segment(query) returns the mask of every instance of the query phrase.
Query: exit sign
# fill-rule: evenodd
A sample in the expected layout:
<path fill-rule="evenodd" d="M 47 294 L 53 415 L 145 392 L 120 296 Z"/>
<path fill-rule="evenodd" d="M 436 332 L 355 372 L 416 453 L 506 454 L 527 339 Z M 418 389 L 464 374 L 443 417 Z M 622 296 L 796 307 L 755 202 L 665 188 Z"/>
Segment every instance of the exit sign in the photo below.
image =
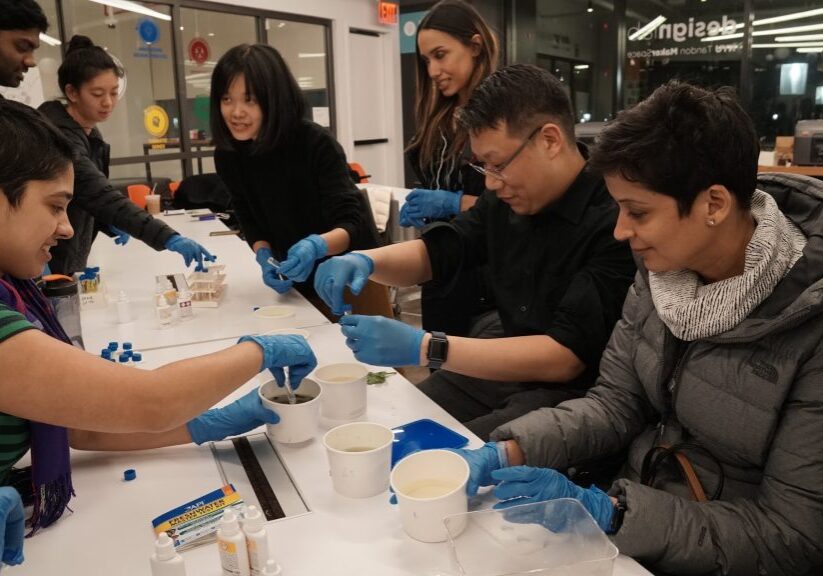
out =
<path fill-rule="evenodd" d="M 394 25 L 398 23 L 399 5 L 395 2 L 378 1 L 378 20 L 381 24 Z"/>

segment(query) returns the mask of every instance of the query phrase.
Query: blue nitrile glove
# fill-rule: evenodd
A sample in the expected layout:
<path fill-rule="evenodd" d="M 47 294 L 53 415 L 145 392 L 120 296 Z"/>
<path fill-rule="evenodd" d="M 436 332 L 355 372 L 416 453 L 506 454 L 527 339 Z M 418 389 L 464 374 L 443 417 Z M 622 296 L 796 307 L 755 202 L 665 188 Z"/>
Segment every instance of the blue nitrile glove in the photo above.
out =
<path fill-rule="evenodd" d="M 443 190 L 413 189 L 406 197 L 404 205 L 401 209 L 399 222 L 401 226 L 408 226 L 421 227 L 425 225 L 424 218 L 448 218 L 460 213 L 461 199 L 463 195 L 462 191 L 455 192 Z"/>
<path fill-rule="evenodd" d="M 569 480 L 562 474 L 550 468 L 538 468 L 526 466 L 516 466 L 493 471 L 490 476 L 499 484 L 493 491 L 495 496 L 502 501 L 493 507 L 497 509 L 506 508 L 513 506 L 562 498 L 570 498 L 578 500 L 593 517 L 600 528 L 605 532 L 609 530 L 615 508 L 609 496 L 594 485 L 587 489 L 578 486 Z"/>
<path fill-rule="evenodd" d="M 283 294 L 287 292 L 291 289 L 293 282 L 281 275 L 279 266 L 274 258 L 270 249 L 266 247 L 262 247 L 256 251 L 256 259 L 262 270 L 262 275 L 264 283 L 278 293 Z"/>
<path fill-rule="evenodd" d="M 358 361 L 373 365 L 386 366 L 398 366 L 419 365 L 421 343 L 425 332 L 400 321 L 386 318 L 381 316 L 349 315 L 341 318 L 340 323 L 343 335 L 347 337 L 346 344 L 353 352 Z"/>
<path fill-rule="evenodd" d="M 290 384 L 292 389 L 296 390 L 304 378 L 316 367 L 317 363 L 314 353 L 304 337 L 297 335 L 261 335 L 257 336 L 244 336 L 239 339 L 238 343 L 253 341 L 261 347 L 264 353 L 264 358 L 260 370 L 270 369 L 279 385 L 283 387 L 285 378 L 283 367 L 290 367 Z"/>
<path fill-rule="evenodd" d="M 374 271 L 374 263 L 370 257 L 360 253 L 351 253 L 332 258 L 319 266 L 315 275 L 314 287 L 316 292 L 329 307 L 334 315 L 341 315 L 351 310 L 351 305 L 345 304 L 343 298 L 345 287 L 348 286 L 353 294 L 358 295 L 365 285 L 368 278 Z"/>
<path fill-rule="evenodd" d="M 210 441 L 218 441 L 230 436 L 240 435 L 264 424 L 277 424 L 280 419 L 277 413 L 263 405 L 259 396 L 258 389 L 254 389 L 233 403 L 221 408 L 210 409 L 186 424 L 193 442 L 199 444 Z"/>
<path fill-rule="evenodd" d="M 287 258 L 280 266 L 280 273 L 292 280 L 298 282 L 303 282 L 308 278 L 314 267 L 314 263 L 318 260 L 326 256 L 328 250 L 328 246 L 325 240 L 319 235 L 313 234 L 295 243 L 288 251 Z"/>
<path fill-rule="evenodd" d="M 16 565 L 23 563 L 24 523 L 25 519 L 22 501 L 18 491 L 11 487 L 5 486 L 0 488 L 0 541 L 3 545 L 1 564 Z"/>
<path fill-rule="evenodd" d="M 115 244 L 120 245 L 124 245 L 130 240 L 130 235 L 124 231 L 110 224 L 109 228 L 112 235 L 113 235 Z"/>
<path fill-rule="evenodd" d="M 175 234 L 168 239 L 165 244 L 165 248 L 178 253 L 182 255 L 187 267 L 196 260 L 197 264 L 195 271 L 207 271 L 208 266 L 204 265 L 204 261 L 213 261 L 217 258 L 210 254 L 205 248 L 195 241 L 177 234 Z"/>
<path fill-rule="evenodd" d="M 477 494 L 479 488 L 496 484 L 498 483 L 492 476 L 492 472 L 508 466 L 508 461 L 504 442 L 487 442 L 483 447 L 474 450 L 468 449 L 448 449 L 464 458 L 469 465 L 470 475 L 466 489 L 467 495 L 472 496 Z"/>

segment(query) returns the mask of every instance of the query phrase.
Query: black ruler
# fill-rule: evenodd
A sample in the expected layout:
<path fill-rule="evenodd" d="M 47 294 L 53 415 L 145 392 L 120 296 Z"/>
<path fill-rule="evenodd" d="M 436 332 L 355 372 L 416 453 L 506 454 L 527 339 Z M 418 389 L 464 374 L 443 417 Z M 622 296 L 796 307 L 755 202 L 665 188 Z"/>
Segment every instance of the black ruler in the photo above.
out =
<path fill-rule="evenodd" d="M 262 512 L 268 521 L 282 518 L 286 516 L 250 444 L 249 440 L 245 437 L 237 437 L 232 440 L 236 452 L 250 482 L 259 503 Z"/>

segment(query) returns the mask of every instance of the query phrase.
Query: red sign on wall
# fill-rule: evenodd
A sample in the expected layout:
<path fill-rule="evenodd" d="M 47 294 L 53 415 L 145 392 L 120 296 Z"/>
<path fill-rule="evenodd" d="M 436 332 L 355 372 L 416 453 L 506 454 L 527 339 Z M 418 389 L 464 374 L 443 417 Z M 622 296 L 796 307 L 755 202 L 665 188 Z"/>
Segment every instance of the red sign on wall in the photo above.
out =
<path fill-rule="evenodd" d="M 397 2 L 378 1 L 378 20 L 381 24 L 394 25 L 398 24 L 399 6 Z"/>
<path fill-rule="evenodd" d="M 210 53 L 208 42 L 204 39 L 199 37 L 194 37 L 188 45 L 188 52 L 190 59 L 199 65 L 203 65 L 208 60 Z"/>

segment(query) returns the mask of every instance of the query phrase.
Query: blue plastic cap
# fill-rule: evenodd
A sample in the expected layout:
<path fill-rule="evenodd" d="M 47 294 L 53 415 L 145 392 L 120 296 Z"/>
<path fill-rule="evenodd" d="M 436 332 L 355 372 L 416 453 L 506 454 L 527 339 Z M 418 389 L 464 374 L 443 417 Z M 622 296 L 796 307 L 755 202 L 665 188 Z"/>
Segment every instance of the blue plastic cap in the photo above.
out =
<path fill-rule="evenodd" d="M 136 479 L 136 471 L 133 469 L 128 469 L 124 471 L 123 477 L 124 481 L 131 481 L 135 479 Z"/>
<path fill-rule="evenodd" d="M 118 349 L 118 342 L 114 341 L 110 341 L 112 342 L 109 342 L 108 347 L 109 350 L 114 351 Z"/>
<path fill-rule="evenodd" d="M 111 360 L 111 352 L 108 348 L 101 350 L 101 357 L 107 360 Z"/>
<path fill-rule="evenodd" d="M 123 345 L 123 349 L 129 351 L 127 350 L 132 350 L 133 346 L 131 342 L 124 342 Z"/>
<path fill-rule="evenodd" d="M 128 362 L 130 358 L 129 354 L 125 353 L 121 353 L 119 357 L 119 361 L 120 363 L 124 363 Z"/>
<path fill-rule="evenodd" d="M 132 360 L 136 362 L 142 361 L 142 354 L 138 352 L 134 352 L 132 356 Z"/>

